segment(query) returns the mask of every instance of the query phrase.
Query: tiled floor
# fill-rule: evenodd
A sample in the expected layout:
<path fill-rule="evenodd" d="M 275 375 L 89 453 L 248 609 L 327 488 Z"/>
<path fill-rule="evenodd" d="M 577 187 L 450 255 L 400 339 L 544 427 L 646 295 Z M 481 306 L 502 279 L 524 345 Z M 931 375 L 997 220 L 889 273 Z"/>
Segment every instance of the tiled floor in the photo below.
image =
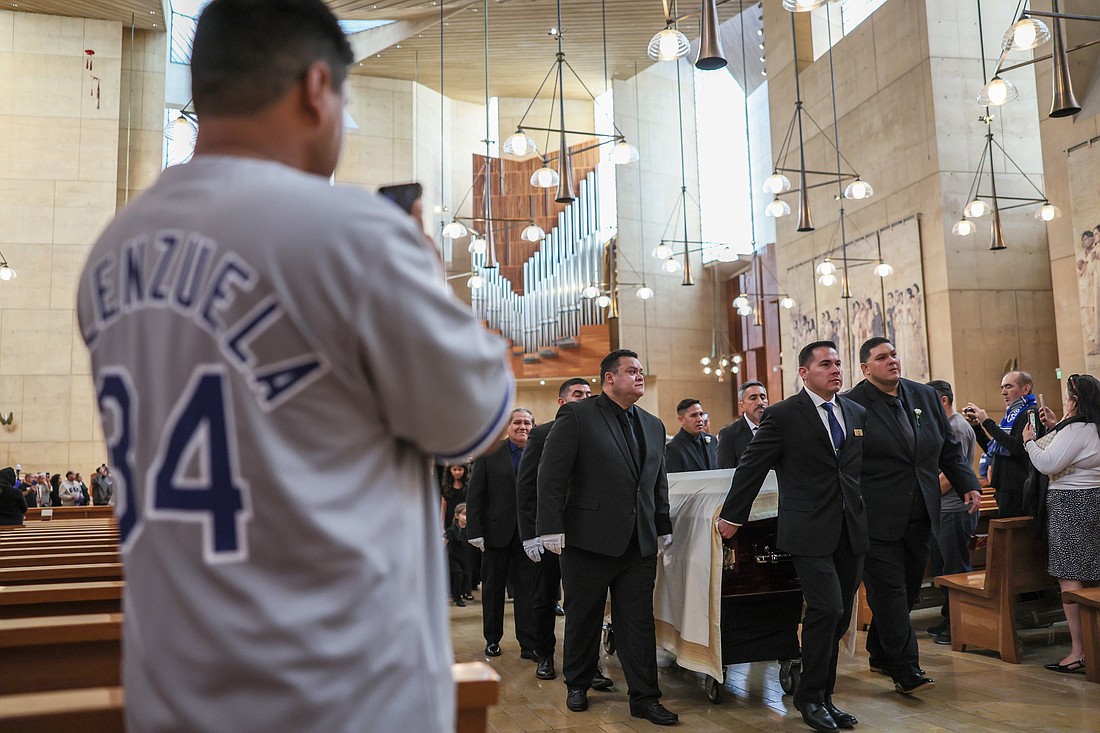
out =
<path fill-rule="evenodd" d="M 1017 731 L 1100 732 L 1100 685 L 1087 683 L 1083 675 L 1061 675 L 1044 670 L 1042 664 L 1060 659 L 1068 649 L 1068 634 L 1064 622 L 1047 629 L 1022 631 L 1025 653 L 1022 665 L 1003 664 L 995 654 L 984 652 L 953 653 L 948 646 L 937 646 L 922 630 L 939 620 L 937 609 L 914 611 L 914 622 L 921 633 L 921 665 L 937 683 L 936 690 L 915 699 L 895 693 L 888 678 L 869 672 L 861 632 L 856 655 L 841 654 L 836 704 L 860 718 L 856 731 Z M 604 671 L 618 683 L 612 692 L 589 692 L 590 710 L 576 714 L 565 709 L 565 688 L 560 678 L 545 683 L 534 676 L 534 663 L 519 659 L 519 649 L 512 634 L 511 605 L 508 609 L 501 657 L 488 660 L 482 655 L 481 606 L 477 600 L 465 608 L 452 608 L 452 631 L 456 661 L 489 661 L 502 677 L 501 703 L 490 711 L 490 730 L 499 733 L 554 730 L 578 733 L 627 733 L 664 730 L 629 714 L 625 685 L 617 657 L 604 657 Z M 664 705 L 681 716 L 677 730 L 687 733 L 725 731 L 809 731 L 780 687 L 776 662 L 728 667 L 724 699 L 717 706 L 708 701 L 699 676 L 673 666 L 660 670 Z M 559 665 L 563 620 L 559 620 Z"/>

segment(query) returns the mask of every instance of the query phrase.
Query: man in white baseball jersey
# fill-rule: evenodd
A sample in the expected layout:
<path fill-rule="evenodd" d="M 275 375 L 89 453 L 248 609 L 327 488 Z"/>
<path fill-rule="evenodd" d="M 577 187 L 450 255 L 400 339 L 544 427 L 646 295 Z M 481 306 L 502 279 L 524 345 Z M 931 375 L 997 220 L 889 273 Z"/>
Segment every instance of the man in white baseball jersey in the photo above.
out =
<path fill-rule="evenodd" d="M 322 0 L 214 0 L 201 14 L 194 41 L 191 84 L 200 126 L 194 161 L 167 170 L 149 191 L 122 211 L 95 245 L 80 279 L 79 324 L 88 347 L 112 466 L 127 584 L 124 606 L 124 676 L 127 728 L 136 731 L 436 732 L 454 729 L 454 693 L 446 600 L 447 566 L 438 537 L 438 499 L 429 478 L 430 454 L 450 462 L 493 446 L 509 415 L 515 389 L 501 340 L 488 334 L 445 286 L 439 260 L 400 209 L 359 189 L 329 186 L 341 145 L 346 67 L 354 58 L 343 33 Z M 432 422 L 408 422 L 408 412 L 430 412 Z M 300 491 L 307 481 L 325 487 L 321 493 Z"/>

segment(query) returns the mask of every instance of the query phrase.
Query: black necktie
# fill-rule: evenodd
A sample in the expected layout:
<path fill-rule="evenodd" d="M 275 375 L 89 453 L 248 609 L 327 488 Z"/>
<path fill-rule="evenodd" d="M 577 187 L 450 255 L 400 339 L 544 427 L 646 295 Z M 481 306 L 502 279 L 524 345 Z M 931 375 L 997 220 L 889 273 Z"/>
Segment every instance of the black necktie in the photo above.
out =
<path fill-rule="evenodd" d="M 839 453 L 843 446 L 845 441 L 844 432 L 839 423 L 833 410 L 834 406 L 831 402 L 826 402 L 821 405 L 827 412 L 830 435 L 835 449 Z"/>
<path fill-rule="evenodd" d="M 900 399 L 893 399 L 894 414 L 895 418 L 907 442 L 907 446 L 911 447 L 914 445 L 915 435 L 904 406 Z"/>
<path fill-rule="evenodd" d="M 696 444 L 701 457 L 701 464 L 705 470 L 711 470 L 713 467 L 710 462 L 709 452 L 706 445 L 704 436 L 701 434 L 695 437 Z"/>
<path fill-rule="evenodd" d="M 518 475 L 518 468 L 522 458 L 523 448 L 512 447 L 511 456 L 514 475 Z"/>
<path fill-rule="evenodd" d="M 634 416 L 631 412 L 625 411 L 618 413 L 618 418 L 628 447 L 636 468 L 640 468 L 640 451 L 637 439 L 633 427 Z"/>

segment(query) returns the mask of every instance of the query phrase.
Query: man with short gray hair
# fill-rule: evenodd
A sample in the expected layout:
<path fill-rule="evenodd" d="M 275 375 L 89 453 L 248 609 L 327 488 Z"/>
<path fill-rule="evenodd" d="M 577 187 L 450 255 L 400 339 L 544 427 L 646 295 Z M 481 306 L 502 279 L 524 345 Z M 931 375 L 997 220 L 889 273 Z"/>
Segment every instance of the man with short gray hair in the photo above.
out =
<path fill-rule="evenodd" d="M 963 410 L 964 416 L 973 428 L 977 441 L 990 460 L 989 483 L 994 487 L 998 518 L 1008 518 L 1027 515 L 1024 504 L 1024 484 L 1028 476 L 1031 464 L 1025 449 L 1022 434 L 1025 426 L 1034 419 L 1038 438 L 1045 432 L 1038 418 L 1038 404 L 1033 392 L 1034 382 L 1030 374 L 1024 371 L 1013 371 L 1005 374 L 1001 381 L 1000 390 L 1006 406 L 1005 414 L 999 422 L 993 421 L 983 409 L 970 401 Z"/>
<path fill-rule="evenodd" d="M 759 427 L 764 411 L 769 405 L 766 387 L 761 381 L 751 380 L 741 385 L 738 392 L 738 407 L 742 417 L 718 432 L 717 468 L 737 468 L 741 456 Z"/>

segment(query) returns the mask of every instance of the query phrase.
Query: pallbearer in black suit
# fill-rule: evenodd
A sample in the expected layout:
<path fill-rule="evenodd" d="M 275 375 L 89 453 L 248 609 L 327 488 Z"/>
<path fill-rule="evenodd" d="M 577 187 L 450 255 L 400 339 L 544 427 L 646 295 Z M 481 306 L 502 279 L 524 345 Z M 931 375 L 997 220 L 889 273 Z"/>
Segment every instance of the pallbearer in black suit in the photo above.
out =
<path fill-rule="evenodd" d="M 533 609 L 536 641 L 535 651 L 538 657 L 536 677 L 547 680 L 556 678 L 554 658 L 556 644 L 555 627 L 556 617 L 555 610 L 560 589 L 561 577 L 558 555 L 544 552 L 536 530 L 537 504 L 537 482 L 538 468 L 546 438 L 554 424 L 553 420 L 535 427 L 529 435 L 520 465 L 517 486 L 517 500 L 520 534 L 525 552 L 536 565 L 535 588 Z M 558 406 L 592 397 L 591 387 L 586 379 L 577 377 L 564 381 L 559 389 Z M 610 681 L 603 677 L 599 685 L 605 689 L 611 685 Z"/>
<path fill-rule="evenodd" d="M 667 473 L 711 470 L 717 467 L 717 441 L 714 436 L 707 434 L 705 430 L 706 415 L 699 401 L 694 398 L 684 398 L 677 406 L 677 418 L 681 428 L 665 447 L 665 468 Z"/>
<path fill-rule="evenodd" d="M 964 461 L 962 449 L 948 423 L 935 391 L 926 385 L 902 378 L 897 352 L 886 338 L 876 336 L 860 346 L 860 366 L 865 379 L 846 395 L 867 409 L 868 417 L 860 486 L 867 509 L 870 541 L 863 578 L 873 618 L 867 641 L 871 667 L 892 677 L 898 693 L 909 694 L 931 690 L 935 683 L 920 669 L 916 635 L 909 614 L 918 596 L 927 560 L 930 532 L 938 531 L 941 513 L 939 473 L 944 475 L 972 513 L 979 509 L 980 489 L 971 467 Z"/>
<path fill-rule="evenodd" d="M 486 641 L 485 654 L 492 657 L 501 654 L 499 643 L 503 634 L 506 584 L 511 571 L 514 587 L 514 617 L 516 638 L 520 645 L 522 658 L 537 661 L 533 611 L 535 567 L 524 551 L 519 533 L 516 489 L 518 468 L 533 425 L 533 414 L 526 408 L 517 408 L 512 412 L 507 431 L 507 436 L 498 449 L 477 459 L 473 464 L 467 502 L 467 530 L 470 544 L 483 552 L 481 568 L 483 616 L 483 633 Z"/>
<path fill-rule="evenodd" d="M 866 414 L 864 408 L 838 395 L 842 382 L 841 362 L 833 341 L 818 341 L 805 346 L 799 354 L 799 374 L 806 389 L 764 410 L 760 428 L 742 456 L 716 526 L 720 534 L 728 540 L 748 519 L 752 505 L 768 472 L 774 468 L 778 477 L 779 497 L 777 549 L 792 554 L 807 607 L 802 625 L 802 676 L 794 701 L 805 723 L 814 730 L 829 731 L 855 726 L 857 719 L 833 705 L 839 642 L 848 626 L 868 544 L 866 517 L 859 487 Z"/>
<path fill-rule="evenodd" d="M 623 349 L 609 353 L 601 364 L 602 393 L 597 398 L 564 404 L 547 439 L 539 466 L 537 527 L 545 550 L 560 554 L 566 613 L 563 670 L 568 689 L 567 708 L 574 712 L 587 709 L 587 691 L 597 670 L 604 607 L 609 590 L 619 658 L 628 684 L 631 714 L 659 725 L 673 725 L 679 718 L 661 705 L 657 674 L 653 598 L 658 549 L 668 548 L 672 541 L 667 479 L 664 467 L 664 427 L 659 419 L 634 405 L 644 394 L 644 372 L 635 352 Z"/>
<path fill-rule="evenodd" d="M 742 417 L 723 429 L 718 434 L 717 468 L 723 469 L 737 467 L 741 456 L 758 429 L 764 411 L 769 405 L 766 388 L 761 382 L 752 380 L 744 383 L 739 389 L 738 407 Z"/>

